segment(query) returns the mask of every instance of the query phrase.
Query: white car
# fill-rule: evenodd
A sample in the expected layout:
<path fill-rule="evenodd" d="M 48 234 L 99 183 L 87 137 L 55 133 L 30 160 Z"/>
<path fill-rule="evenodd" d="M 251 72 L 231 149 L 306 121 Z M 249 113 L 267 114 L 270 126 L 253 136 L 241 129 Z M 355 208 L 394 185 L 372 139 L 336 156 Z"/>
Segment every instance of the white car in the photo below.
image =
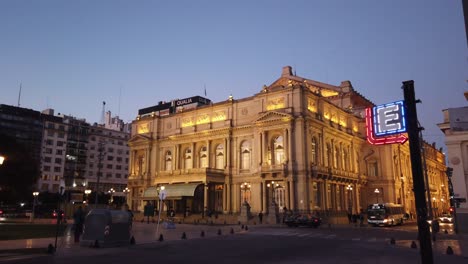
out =
<path fill-rule="evenodd" d="M 440 218 L 438 218 L 440 222 L 445 223 L 453 223 L 453 216 L 449 214 L 444 214 L 440 216 L 438 217 Z"/>

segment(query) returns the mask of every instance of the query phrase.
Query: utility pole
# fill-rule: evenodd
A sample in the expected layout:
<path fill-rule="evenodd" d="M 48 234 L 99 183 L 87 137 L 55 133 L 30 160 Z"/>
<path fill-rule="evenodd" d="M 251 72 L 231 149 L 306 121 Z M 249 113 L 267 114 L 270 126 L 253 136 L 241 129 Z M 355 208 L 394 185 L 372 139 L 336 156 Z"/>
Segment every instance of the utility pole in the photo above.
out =
<path fill-rule="evenodd" d="M 429 227 L 427 220 L 427 208 L 423 173 L 419 135 L 419 129 L 417 115 L 416 104 L 419 100 L 415 101 L 414 80 L 410 80 L 403 82 L 404 97 L 407 126 L 407 131 L 409 140 L 411 164 L 412 164 L 413 186 L 415 198 L 418 229 L 419 239 L 421 250 L 420 249 L 422 263 L 427 264 L 433 264 L 433 257 L 431 239 Z"/>

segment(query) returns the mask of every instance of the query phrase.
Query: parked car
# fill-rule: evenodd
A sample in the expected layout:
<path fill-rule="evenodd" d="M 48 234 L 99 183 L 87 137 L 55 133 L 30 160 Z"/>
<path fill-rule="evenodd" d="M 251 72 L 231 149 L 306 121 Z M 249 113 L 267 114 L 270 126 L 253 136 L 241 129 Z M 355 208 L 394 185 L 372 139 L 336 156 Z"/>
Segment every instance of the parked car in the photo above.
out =
<path fill-rule="evenodd" d="M 286 218 L 285 220 L 285 224 L 290 227 L 294 227 L 303 226 L 318 228 L 322 222 L 321 218 L 318 217 L 313 215 L 307 214 L 295 214 L 297 215 L 292 215 Z"/>
<path fill-rule="evenodd" d="M 453 223 L 453 216 L 449 214 L 444 214 L 440 216 L 438 217 L 440 218 L 438 218 L 440 222 L 445 223 Z"/>

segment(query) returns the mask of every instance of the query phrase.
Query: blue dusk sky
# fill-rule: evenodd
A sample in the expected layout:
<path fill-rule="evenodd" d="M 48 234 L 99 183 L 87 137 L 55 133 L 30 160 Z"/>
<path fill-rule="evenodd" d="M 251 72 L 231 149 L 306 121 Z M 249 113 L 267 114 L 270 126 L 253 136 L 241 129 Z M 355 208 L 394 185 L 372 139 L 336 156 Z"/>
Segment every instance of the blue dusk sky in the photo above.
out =
<path fill-rule="evenodd" d="M 0 104 L 17 105 L 20 85 L 22 85 L 20 106 L 37 110 L 53 108 L 55 112 L 84 118 L 91 123 L 101 121 L 102 101 L 106 101 L 106 109 L 128 122 L 135 118 L 139 109 L 154 105 L 158 102 L 204 94 L 206 86 L 207 97 L 215 102 L 226 100 L 231 93 L 236 98 L 248 97 L 260 91 L 264 84 L 268 85 L 280 77 L 282 66 L 291 65 L 298 76 L 336 85 L 345 80 L 350 80 L 357 91 L 376 104 L 382 104 L 403 99 L 402 81 L 414 80 L 416 97 L 423 102 L 417 106 L 420 124 L 425 128 L 424 139 L 430 143 L 436 142 L 438 147 L 444 147 L 444 138 L 436 124 L 443 121 L 442 109 L 468 105 L 462 94 L 467 90 L 467 45 L 461 0 L 391 0 L 385 1 L 365 0 L 250 0 L 122 1 L 116 0 L 42 1 L 0 0 Z"/>

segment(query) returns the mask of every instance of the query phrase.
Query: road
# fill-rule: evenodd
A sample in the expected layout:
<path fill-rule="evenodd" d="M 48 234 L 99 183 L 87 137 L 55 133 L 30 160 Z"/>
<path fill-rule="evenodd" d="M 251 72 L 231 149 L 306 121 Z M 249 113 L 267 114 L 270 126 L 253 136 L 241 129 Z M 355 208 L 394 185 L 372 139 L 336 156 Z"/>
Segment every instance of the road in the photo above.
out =
<path fill-rule="evenodd" d="M 28 259 L 21 259 L 20 263 L 28 264 L 43 263 L 91 264 L 116 263 L 146 264 L 151 263 L 279 263 L 348 263 L 421 263 L 419 251 L 410 247 L 412 241 L 417 242 L 417 228 L 413 225 L 406 225 L 399 227 L 379 228 L 369 227 L 358 228 L 351 226 L 343 227 L 299 228 L 252 226 L 248 231 L 239 230 L 232 234 L 227 233 L 219 236 L 195 237 L 184 240 L 175 240 L 143 244 L 134 246 L 109 249 L 85 249 L 95 251 L 91 254 L 76 255 L 39 256 Z M 466 263 L 467 260 L 461 257 L 456 236 L 442 232 L 434 243 L 434 263 Z M 456 255 L 449 256 L 444 254 L 447 245 L 453 246 Z M 390 243 L 392 237 L 395 241 L 395 246 Z"/>

